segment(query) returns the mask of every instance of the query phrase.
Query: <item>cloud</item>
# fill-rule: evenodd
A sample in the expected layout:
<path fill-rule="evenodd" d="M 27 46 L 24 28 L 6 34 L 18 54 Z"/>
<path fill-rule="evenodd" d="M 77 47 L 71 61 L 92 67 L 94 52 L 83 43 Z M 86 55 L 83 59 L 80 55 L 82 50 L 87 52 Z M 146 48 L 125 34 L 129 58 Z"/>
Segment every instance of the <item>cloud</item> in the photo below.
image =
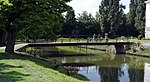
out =
<path fill-rule="evenodd" d="M 129 8 L 130 0 L 121 0 L 121 2 L 120 3 L 124 5 L 126 5 L 126 10 L 125 8 L 124 12 L 127 13 L 129 12 Z"/>
<path fill-rule="evenodd" d="M 75 11 L 76 16 L 79 14 L 77 13 L 82 13 L 84 11 L 88 11 L 86 12 L 93 14 L 91 15 L 95 16 L 96 12 L 99 11 L 99 5 L 100 5 L 102 0 L 73 0 L 69 3 L 68 4 L 68 5 L 72 6 Z M 126 5 L 127 10 L 126 8 L 125 12 L 126 14 L 129 10 L 129 0 L 121 0 L 121 3 L 125 5 Z"/>
<path fill-rule="evenodd" d="M 87 11 L 88 13 L 92 13 L 92 15 L 95 15 L 95 12 L 99 10 L 99 3 L 100 5 L 101 0 L 73 0 L 69 3 L 67 4 L 71 6 L 72 6 L 75 11 L 75 14 L 78 15 L 78 13 L 82 13 L 83 11 Z"/>

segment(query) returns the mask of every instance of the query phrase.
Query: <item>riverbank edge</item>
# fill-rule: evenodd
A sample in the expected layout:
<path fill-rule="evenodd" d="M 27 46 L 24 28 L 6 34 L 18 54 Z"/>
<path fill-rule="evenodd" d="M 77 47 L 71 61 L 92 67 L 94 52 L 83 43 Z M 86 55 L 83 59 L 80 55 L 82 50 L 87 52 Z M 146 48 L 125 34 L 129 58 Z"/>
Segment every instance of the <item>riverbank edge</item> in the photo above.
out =
<path fill-rule="evenodd" d="M 139 54 L 138 51 L 135 53 L 131 51 L 133 50 L 129 51 L 129 53 L 127 50 L 125 55 L 137 56 L 141 57 L 150 58 L 150 55 L 148 55 L 149 53 L 146 54 L 144 51 L 141 51 Z M 61 48 L 58 49 L 66 51 L 68 50 L 69 52 L 69 49 Z M 101 49 L 102 52 L 110 54 L 107 52 L 105 51 L 107 50 Z M 150 48 L 150 46 L 144 46 L 145 48 Z M 70 50 L 75 53 L 75 52 L 78 53 L 78 51 L 73 50 L 75 51 Z M 93 55 L 99 55 L 97 54 L 89 53 Z M 91 49 L 91 48 L 87 48 L 90 49 Z M 143 46 L 142 44 L 141 45 Z M 92 49 L 93 49 L 94 48 L 92 48 Z M 83 53 L 84 53 L 84 52 L 83 51 Z"/>
<path fill-rule="evenodd" d="M 4 52 L 4 49 L 0 49 L 0 56 L 1 54 L 5 54 L 5 56 L 10 55 L 14 56 L 14 57 L 17 56 L 17 57 L 21 57 L 19 59 L 22 59 L 22 58 L 29 58 L 30 59 L 36 60 L 34 61 L 35 63 L 39 63 L 41 61 L 43 63 L 46 64 L 46 65 L 49 64 L 49 61 L 44 59 L 44 58 L 37 58 L 37 57 L 34 57 L 26 53 L 23 53 L 23 52 L 18 52 L 18 51 L 15 51 L 15 53 L 13 54 L 6 53 Z M 90 80 L 89 81 L 80 80 L 76 78 L 73 78 L 73 77 L 67 75 L 62 73 L 56 70 L 55 70 L 48 66 L 45 66 L 45 65 L 40 65 L 43 66 L 44 68 L 49 68 L 50 70 L 52 70 L 52 73 L 54 71 L 58 72 L 58 75 L 63 75 L 63 77 L 62 78 L 60 77 L 59 78 L 61 78 L 61 80 L 60 81 L 57 80 L 57 82 L 61 82 L 62 81 L 62 79 L 66 79 L 64 80 L 65 82 L 71 81 L 71 82 L 92 82 Z M 29 62 L 33 62 L 33 61 L 28 60 Z M 0 58 L 1 60 L 3 60 L 3 56 L 2 59 Z M 6 59 L 9 59 L 9 58 L 6 58 Z M 68 81 L 65 81 L 65 80 L 68 80 Z M 35 61 L 37 61 L 37 62 L 35 62 Z M 48 71 L 51 72 L 51 71 Z M 0 80 L 1 81 L 1 79 Z M 54 80 L 52 79 L 54 81 Z M 4 81 L 2 80 L 2 81 Z M 5 59 L 5 58 L 4 58 Z M 10 58 L 11 59 L 11 58 Z M 15 60 L 15 59 L 14 59 Z M 27 59 L 26 59 L 27 60 Z M 42 69 L 41 69 L 42 70 Z M 57 76 L 56 76 L 57 77 Z M 68 78 L 69 77 L 69 78 Z M 87 79 L 88 80 L 88 79 Z"/>

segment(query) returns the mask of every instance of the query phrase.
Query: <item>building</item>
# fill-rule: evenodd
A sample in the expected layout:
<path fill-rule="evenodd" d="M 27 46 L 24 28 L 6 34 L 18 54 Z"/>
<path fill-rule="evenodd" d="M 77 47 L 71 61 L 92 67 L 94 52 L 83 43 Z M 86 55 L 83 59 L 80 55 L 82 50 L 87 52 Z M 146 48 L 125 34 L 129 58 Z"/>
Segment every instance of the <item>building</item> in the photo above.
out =
<path fill-rule="evenodd" d="M 146 0 L 148 1 L 145 1 L 146 5 L 146 18 L 145 31 L 145 39 L 150 39 L 150 0 Z"/>

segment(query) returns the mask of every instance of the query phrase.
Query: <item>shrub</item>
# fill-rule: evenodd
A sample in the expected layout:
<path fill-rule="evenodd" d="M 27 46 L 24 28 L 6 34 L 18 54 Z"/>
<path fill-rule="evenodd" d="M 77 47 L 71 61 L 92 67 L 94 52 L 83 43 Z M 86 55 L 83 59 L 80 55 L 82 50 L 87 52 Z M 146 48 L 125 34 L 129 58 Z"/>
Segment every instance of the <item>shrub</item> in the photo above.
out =
<path fill-rule="evenodd" d="M 141 40 L 143 37 L 143 35 L 139 35 L 138 38 L 138 40 Z"/>
<path fill-rule="evenodd" d="M 79 70 L 79 68 L 77 67 L 68 66 L 64 66 L 64 68 L 67 72 L 69 75 L 77 74 Z"/>

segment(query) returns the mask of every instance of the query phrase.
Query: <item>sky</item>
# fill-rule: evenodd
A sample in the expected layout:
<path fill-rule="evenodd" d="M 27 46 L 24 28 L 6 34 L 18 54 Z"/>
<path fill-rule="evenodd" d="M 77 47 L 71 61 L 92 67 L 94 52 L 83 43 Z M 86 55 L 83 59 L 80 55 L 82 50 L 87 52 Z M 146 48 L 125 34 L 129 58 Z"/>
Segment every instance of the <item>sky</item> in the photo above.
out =
<path fill-rule="evenodd" d="M 87 12 L 92 14 L 94 17 L 96 13 L 99 9 L 99 5 L 101 4 L 101 0 L 72 0 L 72 1 L 68 3 L 69 6 L 70 4 L 71 8 L 72 6 L 75 11 L 76 16 L 78 16 L 78 13 L 82 13 L 83 11 L 87 11 Z M 124 12 L 127 13 L 128 13 L 129 9 L 129 4 L 130 0 L 121 0 L 120 3 L 127 6 L 126 7 L 126 8 Z"/>

